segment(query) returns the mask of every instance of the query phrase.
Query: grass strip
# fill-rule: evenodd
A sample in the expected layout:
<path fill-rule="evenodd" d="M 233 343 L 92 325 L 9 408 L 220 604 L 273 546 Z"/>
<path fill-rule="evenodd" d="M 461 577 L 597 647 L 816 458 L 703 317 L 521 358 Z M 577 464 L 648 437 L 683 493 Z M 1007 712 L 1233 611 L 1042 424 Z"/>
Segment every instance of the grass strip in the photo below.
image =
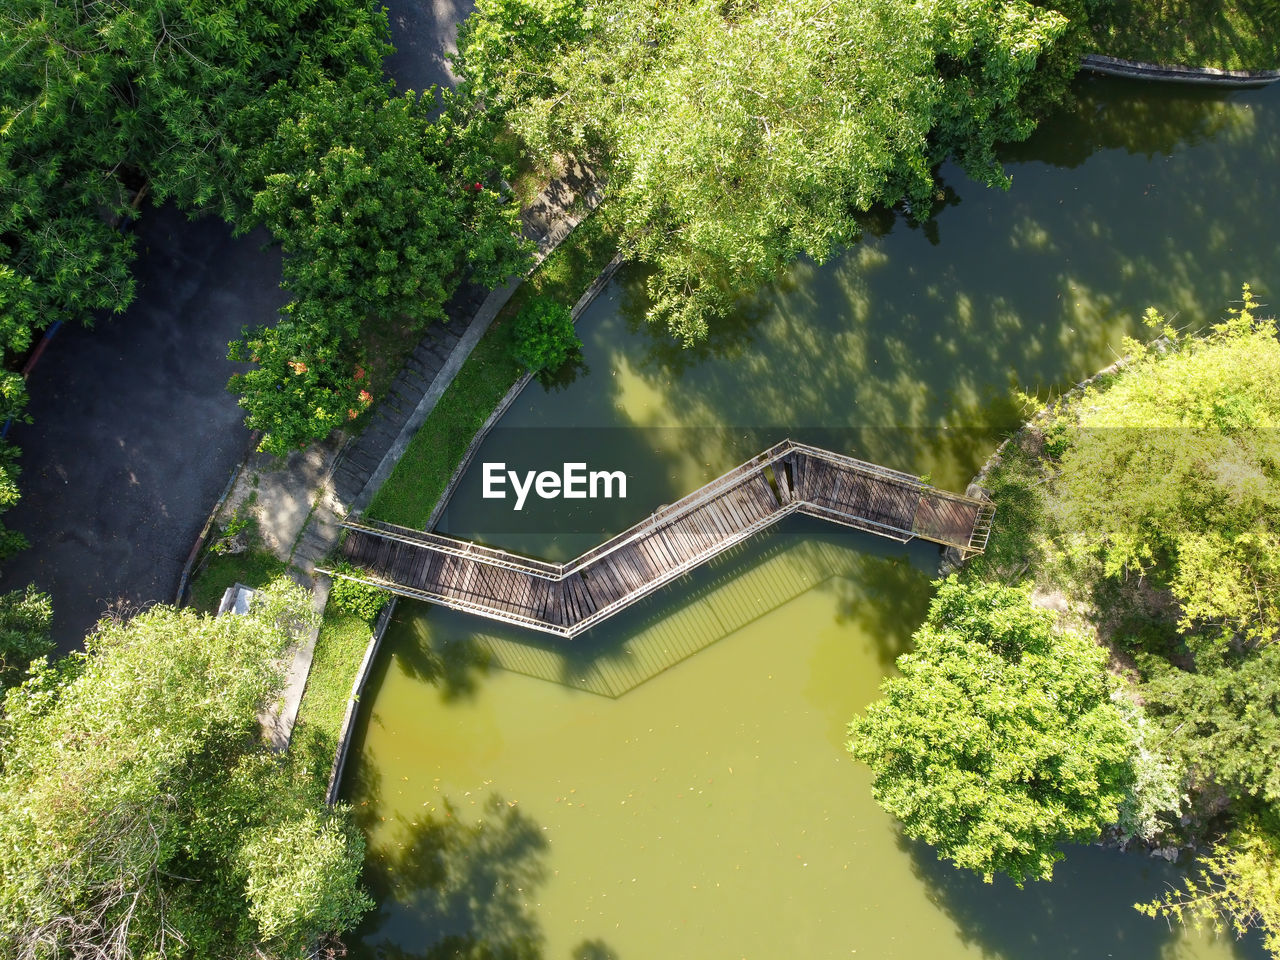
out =
<path fill-rule="evenodd" d="M 616 253 L 616 240 L 598 211 L 582 222 L 518 289 L 494 321 L 410 443 L 399 462 L 366 511 L 366 516 L 420 529 L 424 527 L 449 480 L 482 424 L 525 369 L 512 357 L 511 322 L 530 298 L 544 295 L 570 306 L 577 301 Z"/>
<path fill-rule="evenodd" d="M 210 552 L 202 562 L 191 582 L 189 590 L 190 605 L 200 612 L 208 614 L 215 613 L 226 589 L 238 582 L 252 588 L 259 588 L 286 571 L 286 564 L 265 550 L 251 548 L 239 554 L 218 554 Z"/>
<path fill-rule="evenodd" d="M 478 429 L 524 370 L 511 356 L 511 321 L 531 296 L 548 296 L 570 305 L 577 300 L 616 253 L 616 242 L 601 218 L 594 214 L 577 227 L 547 260 L 520 286 L 478 344 L 417 434 L 366 514 L 408 526 L 422 528 Z M 290 746 L 322 782 L 327 782 L 353 680 L 371 637 L 371 626 L 357 615 L 327 606 Z"/>
<path fill-rule="evenodd" d="M 291 741 L 291 750 L 302 757 L 316 776 L 326 783 L 336 751 L 342 724 L 355 675 L 372 635 L 372 627 L 360 616 L 337 608 L 331 604 L 326 609 L 314 652 L 311 666 Z"/>
<path fill-rule="evenodd" d="M 1092 30 L 1096 51 L 1109 56 L 1165 65 L 1203 66 L 1232 70 L 1280 70 L 1280 21 L 1275 0 L 1111 0 L 1095 12 Z"/>

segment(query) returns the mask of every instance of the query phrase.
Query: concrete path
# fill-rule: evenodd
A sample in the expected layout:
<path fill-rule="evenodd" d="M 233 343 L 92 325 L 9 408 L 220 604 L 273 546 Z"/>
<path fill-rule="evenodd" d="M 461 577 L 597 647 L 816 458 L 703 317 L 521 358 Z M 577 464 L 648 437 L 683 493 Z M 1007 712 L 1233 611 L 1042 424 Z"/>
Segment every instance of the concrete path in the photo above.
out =
<path fill-rule="evenodd" d="M 31 425 L 15 424 L 9 436 L 21 450 L 20 502 L 6 514 L 5 523 L 27 535 L 33 546 L 7 562 L 0 583 L 6 591 L 32 582 L 53 596 L 54 639 L 61 654 L 76 648 L 107 606 L 120 600 L 132 605 L 172 601 L 189 549 L 249 442 L 242 411 L 225 385 L 236 366 L 226 359 L 227 345 L 245 325 L 273 322 L 286 297 L 280 289 L 279 250 L 262 251 L 265 233 L 233 240 L 226 225 L 210 218 L 190 223 L 172 207 L 148 210 L 137 226 L 136 300 L 124 315 L 99 318 L 93 330 L 67 323 L 54 337 L 29 378 Z"/>

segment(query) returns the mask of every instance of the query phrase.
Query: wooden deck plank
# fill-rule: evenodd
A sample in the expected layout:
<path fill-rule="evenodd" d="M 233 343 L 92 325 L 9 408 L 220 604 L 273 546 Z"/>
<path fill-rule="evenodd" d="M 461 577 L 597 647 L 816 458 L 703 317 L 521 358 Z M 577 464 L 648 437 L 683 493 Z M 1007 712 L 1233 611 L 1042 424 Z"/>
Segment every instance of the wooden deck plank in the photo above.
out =
<path fill-rule="evenodd" d="M 783 442 L 591 550 L 568 565 L 554 564 L 453 538 L 372 521 L 349 524 L 339 555 L 394 590 L 510 622 L 571 636 L 588 620 L 593 624 L 748 537 L 778 517 L 795 509 L 856 528 L 901 540 L 914 536 L 968 551 L 985 546 L 993 510 L 988 504 L 930 487 L 907 474 L 787 441 Z"/>

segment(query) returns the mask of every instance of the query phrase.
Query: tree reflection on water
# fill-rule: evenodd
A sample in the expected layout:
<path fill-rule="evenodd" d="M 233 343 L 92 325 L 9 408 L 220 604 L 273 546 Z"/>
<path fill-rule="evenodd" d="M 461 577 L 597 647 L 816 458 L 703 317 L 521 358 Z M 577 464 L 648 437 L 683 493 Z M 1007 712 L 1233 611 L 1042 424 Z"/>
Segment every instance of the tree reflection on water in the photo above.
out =
<path fill-rule="evenodd" d="M 547 874 L 545 859 L 549 846 L 539 825 L 512 803 L 493 793 L 478 804 L 479 814 L 447 798 L 412 823 L 401 818 L 390 838 L 369 850 L 366 880 L 379 906 L 358 931 L 352 954 L 389 960 L 535 960 L 543 957 L 543 933 L 529 906 Z M 359 938 L 376 930 L 384 940 L 361 943 Z M 583 956 L 609 956 L 608 952 Z"/>

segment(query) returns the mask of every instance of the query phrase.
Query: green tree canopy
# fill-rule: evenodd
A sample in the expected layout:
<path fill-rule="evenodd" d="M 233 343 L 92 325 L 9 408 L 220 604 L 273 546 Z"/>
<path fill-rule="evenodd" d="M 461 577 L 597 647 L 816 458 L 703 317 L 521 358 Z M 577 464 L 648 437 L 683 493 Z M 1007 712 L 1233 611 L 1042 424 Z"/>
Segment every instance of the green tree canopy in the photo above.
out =
<path fill-rule="evenodd" d="M 179 4 L 156 0 L 64 4 L 46 0 L 16 0 L 6 5 L 5 29 L 0 32 L 0 233 L 0 259 L 10 270 L 0 275 L 6 330 L 63 319 L 86 320 L 95 310 L 123 310 L 133 296 L 128 270 L 133 245 L 105 221 L 103 214 L 125 215 L 135 192 L 146 182 L 157 199 L 172 199 L 188 209 L 210 209 L 233 221 L 246 212 L 250 190 L 246 160 L 264 131 L 272 131 L 279 118 L 263 112 L 278 103 L 263 96 L 277 82 L 294 82 L 316 70 L 381 86 L 381 59 L 387 49 L 385 16 L 351 0 L 289 0 L 265 5 L 247 0 L 196 0 Z M 11 332 L 3 346 L 19 349 Z"/>
<path fill-rule="evenodd" d="M 29 585 L 26 590 L 9 592 L 0 596 L 0 694 L 25 679 L 32 662 L 48 655 L 53 648 L 50 632 L 52 611 L 50 598 Z"/>
<path fill-rule="evenodd" d="M 939 856 L 990 878 L 1004 872 L 1016 882 L 1050 878 L 1062 842 L 1091 840 L 1116 819 L 1130 780 L 1131 736 L 1110 696 L 1105 655 L 1093 642 L 1075 633 L 1055 631 L 1053 613 L 1032 606 L 1026 589 L 988 584 L 968 584 L 952 578 L 940 584 L 926 621 L 914 637 L 915 651 L 898 658 L 900 674 L 882 683 L 883 696 L 850 724 L 850 751 L 872 769 L 875 800 L 902 822 L 905 833 L 933 845 Z"/>
<path fill-rule="evenodd" d="M 356 882 L 364 848 L 345 811 L 325 808 L 310 773 L 267 749 L 257 729 L 256 713 L 283 684 L 279 657 L 292 632 L 311 616 L 307 597 L 298 587 L 280 583 L 267 588 L 248 616 L 207 617 L 167 607 L 154 607 L 125 622 L 104 622 L 86 641 L 86 650 L 41 671 L 8 694 L 0 724 L 0 953 L 23 960 L 57 956 L 176 958 L 289 957 L 307 956 L 318 936 L 350 927 L 369 904 Z"/>
<path fill-rule="evenodd" d="M 481 147 L 498 134 L 493 119 L 447 93 L 439 107 L 430 93 L 389 98 L 380 86 L 354 90 L 320 79 L 300 91 L 276 91 L 290 103 L 273 135 L 265 141 L 253 160 L 262 186 L 254 193 L 251 223 L 263 223 L 283 245 L 285 284 L 294 297 L 278 325 L 250 330 L 232 349 L 232 357 L 257 364 L 251 372 L 233 377 L 230 388 L 241 393 L 249 425 L 266 431 L 263 448 L 279 455 L 319 437 L 362 413 L 370 400 L 359 336 L 371 313 L 409 317 L 417 329 L 443 314 L 443 307 L 466 270 L 478 282 L 494 285 L 520 270 L 526 260 L 515 208 L 487 185 L 495 173 L 493 161 Z"/>
<path fill-rule="evenodd" d="M 1021 102 L 1038 61 L 1068 30 L 1062 14 L 1018 0 L 934 0 L 910 5 L 892 0 L 770 0 L 766 3 L 708 0 L 673 5 L 652 0 L 481 0 L 460 33 L 458 67 L 481 98 L 506 110 L 515 129 L 539 156 L 578 155 L 604 174 L 627 254 L 653 264 L 651 313 L 686 340 L 704 336 L 708 318 L 726 309 L 732 296 L 767 279 L 801 253 L 819 260 L 858 234 L 856 214 L 874 205 L 907 202 L 922 216 L 933 206 L 932 166 L 952 155 L 973 175 L 992 184 L 1004 180 L 992 152 L 995 142 L 1027 137 L 1035 120 Z"/>
<path fill-rule="evenodd" d="M 1194 672 L 1166 666 L 1142 688 L 1148 712 L 1160 724 L 1164 749 L 1177 754 L 1185 767 L 1193 771 L 1199 787 L 1218 784 L 1237 798 L 1257 797 L 1280 808 L 1280 645 L 1272 645 L 1255 654 Z"/>
<path fill-rule="evenodd" d="M 364 385 L 351 380 L 361 358 L 356 335 L 371 314 L 434 319 L 468 267 L 482 284 L 511 275 L 522 265 L 514 215 L 493 189 L 505 173 L 495 156 L 495 121 L 461 101 L 446 100 L 437 116 L 431 98 L 394 98 L 381 70 L 388 30 L 384 9 L 355 0 L 190 0 L 126 0 L 69 4 L 46 0 L 17 0 L 6 7 L 0 55 L 0 350 L 18 354 L 29 347 L 34 332 L 57 320 L 88 321 L 95 312 L 124 310 L 133 299 L 133 241 L 113 228 L 115 220 L 134 213 L 144 190 L 194 213 L 215 212 L 242 231 L 264 222 L 291 254 L 285 281 L 296 297 L 278 331 L 252 331 L 236 356 L 258 358 L 259 367 L 238 381 L 252 425 L 267 432 L 265 447 L 279 454 L 319 437 L 362 410 Z"/>
<path fill-rule="evenodd" d="M 1151 345 L 1129 340 L 1124 347 L 1131 360 L 1122 375 L 1093 386 L 1058 414 L 1049 429 L 1063 449 L 1050 503 L 1065 551 L 1077 559 L 1098 558 L 1106 576 L 1144 575 L 1169 588 L 1180 606 L 1182 629 L 1195 649 L 1217 651 L 1233 645 L 1253 646 L 1275 640 L 1280 634 L 1280 352 L 1275 321 L 1254 317 L 1256 306 L 1247 286 L 1242 307 L 1201 336 L 1180 334 L 1152 312 L 1147 319 L 1163 336 Z"/>

